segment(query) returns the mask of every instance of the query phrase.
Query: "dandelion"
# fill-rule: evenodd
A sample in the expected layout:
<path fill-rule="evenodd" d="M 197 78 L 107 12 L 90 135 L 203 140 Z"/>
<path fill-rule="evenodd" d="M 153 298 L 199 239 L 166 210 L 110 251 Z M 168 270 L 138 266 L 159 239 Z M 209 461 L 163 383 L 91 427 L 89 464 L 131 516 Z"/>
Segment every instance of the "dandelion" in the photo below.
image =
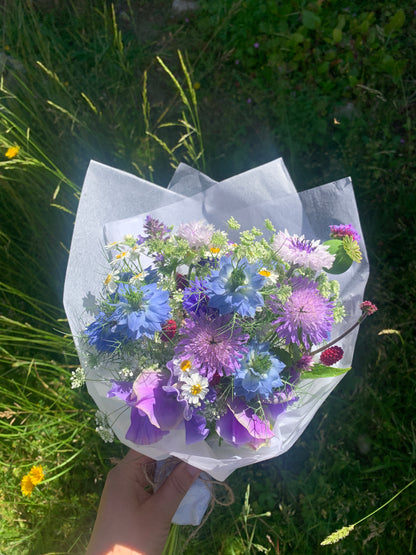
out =
<path fill-rule="evenodd" d="M 17 156 L 18 153 L 21 147 L 19 146 L 12 146 L 14 147 L 9 147 L 5 154 L 6 158 L 11 159 L 12 159 Z"/>
<path fill-rule="evenodd" d="M 43 481 L 44 477 L 44 473 L 41 465 L 38 466 L 33 466 L 28 475 L 34 486 L 38 485 L 39 484 Z"/>
<path fill-rule="evenodd" d="M 34 484 L 31 479 L 29 474 L 28 474 L 24 476 L 23 477 L 21 481 L 21 491 L 24 496 L 30 496 L 32 493 L 34 488 Z"/>

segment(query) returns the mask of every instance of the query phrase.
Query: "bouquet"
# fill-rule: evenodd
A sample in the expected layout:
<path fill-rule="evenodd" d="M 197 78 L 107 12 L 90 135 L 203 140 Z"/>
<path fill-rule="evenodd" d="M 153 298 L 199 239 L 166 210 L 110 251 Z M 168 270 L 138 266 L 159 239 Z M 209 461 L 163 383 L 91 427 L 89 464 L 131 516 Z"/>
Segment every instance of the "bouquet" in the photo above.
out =
<path fill-rule="evenodd" d="M 65 305 L 83 368 L 74 377 L 74 384 L 84 379 L 99 408 L 99 428 L 108 439 L 114 432 L 123 443 L 158 460 L 174 455 L 222 480 L 236 468 L 276 456 L 287 450 L 301 434 L 321 404 L 350 367 L 358 324 L 377 308 L 361 298 L 369 270 L 350 180 L 343 180 L 297 194 L 281 159 L 221 183 L 217 183 L 181 163 L 168 190 L 92 162 L 84 185 L 73 238 L 65 288 Z M 88 244 L 89 264 L 83 259 Z"/>

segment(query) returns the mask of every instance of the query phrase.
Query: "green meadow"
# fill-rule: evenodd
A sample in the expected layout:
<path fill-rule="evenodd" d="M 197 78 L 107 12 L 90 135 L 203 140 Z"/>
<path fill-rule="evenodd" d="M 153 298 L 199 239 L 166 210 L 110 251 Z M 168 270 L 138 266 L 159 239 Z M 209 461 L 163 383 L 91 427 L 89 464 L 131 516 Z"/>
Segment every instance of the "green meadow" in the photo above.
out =
<path fill-rule="evenodd" d="M 255 553 L 302 555 L 321 554 L 404 554 L 416 551 L 415 485 L 416 471 L 416 332 L 416 161 L 415 133 L 416 93 L 416 11 L 410 2 L 345 0 L 199 0 L 199 10 L 174 14 L 171 0 L 13 0 L 0 0 L 0 443 L 0 553 L 5 555 L 84 554 L 107 472 L 127 450 L 121 443 L 104 443 L 96 432 L 95 407 L 85 388 L 71 389 L 71 374 L 79 365 L 62 304 L 62 293 L 74 219 L 86 169 L 91 158 L 165 186 L 181 160 L 220 180 L 282 156 L 299 191 L 351 175 L 372 270 L 365 297 L 378 305 L 378 312 L 365 322 L 359 335 L 352 369 L 332 393 L 294 447 L 281 457 L 236 471 L 226 482 L 234 493 L 234 504 L 216 506 L 204 526 L 191 537 L 193 527 L 177 530 L 178 554 L 187 539 L 184 553 L 239 555 Z M 29 496 L 21 493 L 21 479 L 36 465 L 42 465 L 45 476 Z M 324 537 L 373 513 L 338 543 L 321 547 Z M 216 495 L 226 503 L 226 491 L 219 488 Z"/>

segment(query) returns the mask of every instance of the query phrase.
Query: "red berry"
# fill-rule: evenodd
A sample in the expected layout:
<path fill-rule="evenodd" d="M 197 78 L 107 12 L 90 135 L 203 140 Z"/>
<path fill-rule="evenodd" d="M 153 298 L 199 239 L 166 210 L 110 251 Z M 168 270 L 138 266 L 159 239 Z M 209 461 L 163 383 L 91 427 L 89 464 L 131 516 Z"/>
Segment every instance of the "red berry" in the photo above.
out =
<path fill-rule="evenodd" d="M 160 337 L 162 341 L 166 342 L 170 340 L 172 340 L 176 333 L 177 328 L 177 324 L 174 320 L 170 319 L 162 325 L 162 331 Z"/>
<path fill-rule="evenodd" d="M 342 348 L 337 346 L 334 346 L 327 349 L 321 353 L 320 358 L 321 362 L 326 366 L 330 366 L 342 359 L 344 353 Z"/>

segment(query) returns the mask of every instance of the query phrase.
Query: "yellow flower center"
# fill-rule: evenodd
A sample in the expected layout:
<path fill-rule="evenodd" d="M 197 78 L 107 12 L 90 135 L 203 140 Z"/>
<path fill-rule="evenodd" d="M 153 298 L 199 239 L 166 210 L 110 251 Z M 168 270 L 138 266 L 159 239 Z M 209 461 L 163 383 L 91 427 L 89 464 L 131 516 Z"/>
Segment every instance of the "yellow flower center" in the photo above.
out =
<path fill-rule="evenodd" d="M 202 390 L 202 388 L 201 384 L 196 384 L 192 386 L 191 385 L 191 390 L 190 388 L 191 394 L 196 396 L 200 394 Z"/>
<path fill-rule="evenodd" d="M 126 257 L 128 253 L 126 252 L 128 251 L 124 251 L 116 255 L 115 259 L 120 259 Z"/>
<path fill-rule="evenodd" d="M 270 271 L 263 269 L 259 271 L 259 274 L 264 277 L 270 277 L 271 273 Z"/>
<path fill-rule="evenodd" d="M 220 248 L 216 247 L 211 247 L 210 250 L 213 254 L 216 254 L 220 252 Z"/>
<path fill-rule="evenodd" d="M 190 369 L 192 365 L 191 361 L 187 359 L 187 360 L 182 361 L 180 365 L 180 369 L 184 372 L 186 372 Z"/>
<path fill-rule="evenodd" d="M 105 280 L 104 283 L 104 285 L 108 285 L 110 282 L 112 278 L 112 274 L 108 274 L 108 275 Z"/>

